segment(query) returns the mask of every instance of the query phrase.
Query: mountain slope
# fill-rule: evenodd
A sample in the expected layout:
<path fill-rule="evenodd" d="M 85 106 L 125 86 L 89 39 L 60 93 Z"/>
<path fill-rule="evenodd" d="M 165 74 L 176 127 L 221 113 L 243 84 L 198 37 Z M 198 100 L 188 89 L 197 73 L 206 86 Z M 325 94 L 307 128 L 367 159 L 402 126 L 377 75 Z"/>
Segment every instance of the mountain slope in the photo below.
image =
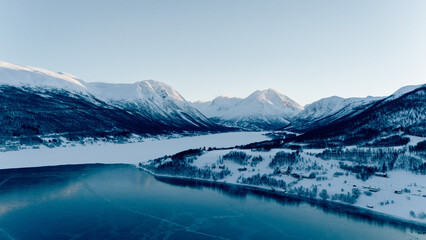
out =
<path fill-rule="evenodd" d="M 303 110 L 292 119 L 291 125 L 285 129 L 298 132 L 304 132 L 311 129 L 329 124 L 342 118 L 350 116 L 360 112 L 365 109 L 376 101 L 383 99 L 383 97 L 377 97 L 355 98 L 343 98 L 335 96 L 331 96 L 333 97 L 324 98 L 305 106 Z"/>
<path fill-rule="evenodd" d="M 195 109 L 190 106 L 181 95 L 168 85 L 154 81 L 144 81 L 132 84 L 87 83 L 69 74 L 55 73 L 41 69 L 21 66 L 0 62 L 0 105 L 2 112 L 0 119 L 2 126 L 0 133 L 3 142 L 12 139 L 53 134 L 68 135 L 77 137 L 90 136 L 100 136 L 122 134 L 127 135 L 131 133 L 140 134 L 161 134 L 188 131 L 217 131 L 226 129 L 213 123 Z"/>
<path fill-rule="evenodd" d="M 396 92 L 392 95 L 384 99 L 375 102 L 370 106 L 359 113 L 339 120 L 312 130 L 298 137 L 298 141 L 313 140 L 318 140 L 339 141 L 343 140 L 344 144 L 356 144 L 370 141 L 382 137 L 388 137 L 394 135 L 409 135 L 426 136 L 426 84 L 413 87 L 405 88 Z"/>
<path fill-rule="evenodd" d="M 198 102 L 191 104 L 215 122 L 224 125 L 237 127 L 245 129 L 260 130 L 258 129 L 271 130 L 281 128 L 289 124 L 290 120 L 298 113 L 301 111 L 302 107 L 290 98 L 272 89 L 269 89 L 261 91 L 256 91 L 244 99 L 237 98 L 219 97 L 210 102 Z"/>
<path fill-rule="evenodd" d="M 64 90 L 47 90 L 39 91 L 28 87 L 21 88 L 2 85 L 0 88 L 1 93 L 0 98 L 0 105 L 2 109 L 2 114 L 0 115 L 1 131 L 2 140 L 6 141 L 14 138 L 42 136 L 53 134 L 65 135 L 71 138 L 76 137 L 86 137 L 91 136 L 96 137 L 114 134 L 130 133 L 143 134 L 148 134 L 165 133 L 165 128 L 160 124 L 153 122 L 141 115 L 134 115 L 126 111 L 109 105 L 95 98 L 89 99 L 80 95 Z"/>
<path fill-rule="evenodd" d="M 197 110 L 189 105 L 181 95 L 170 86 L 160 82 L 151 80 L 147 80 L 131 84 L 120 84 L 98 83 L 87 83 L 86 85 L 91 91 L 95 95 L 103 99 L 113 105 L 144 115 L 146 115 L 155 120 L 171 126 L 190 125 L 197 127 L 205 128 L 214 127 L 214 124 Z"/>

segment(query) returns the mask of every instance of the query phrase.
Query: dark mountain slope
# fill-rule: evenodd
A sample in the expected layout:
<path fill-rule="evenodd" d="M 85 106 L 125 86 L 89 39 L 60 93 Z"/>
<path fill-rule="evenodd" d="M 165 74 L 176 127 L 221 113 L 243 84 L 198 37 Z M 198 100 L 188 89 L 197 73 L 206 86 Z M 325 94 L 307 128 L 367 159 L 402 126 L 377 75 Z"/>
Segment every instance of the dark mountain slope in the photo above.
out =
<path fill-rule="evenodd" d="M 358 114 L 315 129 L 307 132 L 296 138 L 297 141 L 316 140 L 325 140 L 342 142 L 345 144 L 355 144 L 372 140 L 378 137 L 383 137 L 398 134 L 408 134 L 422 136 L 426 136 L 426 113 L 425 109 L 426 101 L 426 87 L 424 85 L 397 98 L 393 96 L 378 101 L 370 107 Z"/>
<path fill-rule="evenodd" d="M 131 133 L 143 135 L 146 134 L 161 134 L 188 131 L 211 131 L 223 129 L 213 124 L 207 124 L 198 126 L 172 120 L 171 118 L 168 123 L 166 120 L 160 121 L 148 113 L 144 114 L 142 108 L 137 111 L 131 111 L 127 109 L 115 106 L 102 101 L 91 95 L 76 94 L 65 90 L 55 89 L 43 89 L 39 90 L 32 88 L 21 88 L 4 85 L 0 87 L 0 110 L 1 108 L 0 120 L 1 128 L 0 133 L 2 142 L 9 140 L 25 138 L 26 137 L 45 136 L 51 134 L 57 134 L 66 136 L 70 138 L 77 137 L 122 136 L 127 136 Z"/>

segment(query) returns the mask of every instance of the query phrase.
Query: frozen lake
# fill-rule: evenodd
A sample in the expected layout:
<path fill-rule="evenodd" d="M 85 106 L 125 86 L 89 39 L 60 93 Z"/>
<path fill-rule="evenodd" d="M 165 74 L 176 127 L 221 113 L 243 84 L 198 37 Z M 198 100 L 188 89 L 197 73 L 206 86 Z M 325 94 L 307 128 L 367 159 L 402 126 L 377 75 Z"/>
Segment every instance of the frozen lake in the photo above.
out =
<path fill-rule="evenodd" d="M 67 166 L 4 170 L 0 170 L 0 239 L 181 239 L 424 239 L 426 236 L 403 226 L 391 224 L 386 221 L 372 219 L 325 207 L 312 205 L 301 201 L 274 197 L 230 187 L 209 187 L 196 184 L 171 181 L 160 181 L 130 165 L 75 165 Z"/>
<path fill-rule="evenodd" d="M 233 147 L 237 145 L 242 145 L 260 141 L 268 140 L 269 138 L 265 136 L 265 132 L 230 132 L 228 133 L 210 134 L 197 136 L 179 137 L 167 139 L 159 139 L 151 138 L 145 139 L 141 142 L 117 144 L 100 142 L 90 143 L 83 145 L 75 143 L 68 144 L 60 147 L 50 148 L 41 145 L 39 149 L 34 149 L 30 148 L 17 151 L 0 152 L 0 169 L 23 168 L 29 167 L 50 166 L 74 164 L 113 163 L 137 164 L 142 161 L 146 161 L 166 155 L 171 155 L 181 151 L 193 148 L 212 147 Z"/>

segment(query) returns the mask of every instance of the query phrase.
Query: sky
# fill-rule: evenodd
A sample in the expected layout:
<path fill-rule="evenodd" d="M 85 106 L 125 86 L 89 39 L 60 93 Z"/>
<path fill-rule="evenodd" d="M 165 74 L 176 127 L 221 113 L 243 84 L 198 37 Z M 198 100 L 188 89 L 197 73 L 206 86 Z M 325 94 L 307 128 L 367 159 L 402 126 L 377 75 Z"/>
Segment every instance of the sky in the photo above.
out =
<path fill-rule="evenodd" d="M 276 89 L 302 105 L 333 95 L 345 97 L 385 96 L 406 85 L 426 83 L 426 1 L 399 0 L 315 1 L 301 1 L 201 0 L 154 0 L 150 1 L 88 0 L 26 0 L 0 0 L 0 60 L 20 65 L 41 67 L 52 71 L 71 73 L 87 82 L 131 83 L 149 79 L 161 81 L 171 85 L 189 101 L 209 100 L 221 95 L 245 97 L 254 91 L 270 88 Z"/>

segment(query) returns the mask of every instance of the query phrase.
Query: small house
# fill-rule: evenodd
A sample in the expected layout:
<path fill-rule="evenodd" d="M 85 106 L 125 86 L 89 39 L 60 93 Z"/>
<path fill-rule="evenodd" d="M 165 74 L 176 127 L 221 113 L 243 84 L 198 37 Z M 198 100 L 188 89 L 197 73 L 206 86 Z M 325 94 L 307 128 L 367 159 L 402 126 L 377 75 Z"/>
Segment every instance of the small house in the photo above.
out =
<path fill-rule="evenodd" d="M 386 178 L 388 178 L 388 174 L 383 172 L 377 172 L 376 171 L 375 176 Z"/>
<path fill-rule="evenodd" d="M 378 188 L 374 188 L 370 186 L 368 187 L 363 186 L 363 188 L 369 190 L 371 192 L 377 192 L 381 190 Z"/>

